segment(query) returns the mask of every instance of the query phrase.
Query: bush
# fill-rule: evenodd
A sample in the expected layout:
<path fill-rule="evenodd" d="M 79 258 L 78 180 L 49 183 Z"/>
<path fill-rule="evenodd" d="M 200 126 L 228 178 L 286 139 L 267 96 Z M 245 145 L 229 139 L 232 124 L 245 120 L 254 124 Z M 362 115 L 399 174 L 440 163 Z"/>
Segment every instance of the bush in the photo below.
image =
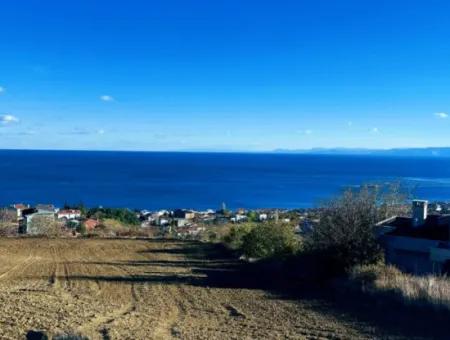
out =
<path fill-rule="evenodd" d="M 88 232 L 87 231 L 86 227 L 84 223 L 78 223 L 76 227 L 76 231 L 82 235 L 84 235 Z"/>
<path fill-rule="evenodd" d="M 320 223 L 315 227 L 308 244 L 309 249 L 321 256 L 332 274 L 340 273 L 348 270 L 357 265 L 373 264 L 381 260 L 383 256 L 382 248 L 379 244 L 374 230 L 376 223 L 388 216 L 396 214 L 403 205 L 401 203 L 403 198 L 395 186 L 390 187 L 383 191 L 379 187 L 371 186 L 364 186 L 357 190 L 347 190 L 339 197 L 331 201 L 320 210 Z"/>
<path fill-rule="evenodd" d="M 254 228 L 242 238 L 242 244 L 241 248 L 244 255 L 248 257 L 259 258 L 284 257 L 293 254 L 299 250 L 299 241 L 296 236 L 292 227 L 288 225 L 282 224 L 280 225 L 268 223 L 258 225 Z"/>
<path fill-rule="evenodd" d="M 248 223 L 244 223 L 239 225 L 233 226 L 231 227 L 229 233 L 223 237 L 223 240 L 226 245 L 230 248 L 234 250 L 240 250 L 242 247 L 243 243 L 243 239 L 255 226 L 254 224 Z"/>
<path fill-rule="evenodd" d="M 93 208 L 88 210 L 87 215 L 88 218 L 105 219 L 113 219 L 129 225 L 136 225 L 134 226 L 141 224 L 135 212 L 128 209 L 110 208 Z"/>

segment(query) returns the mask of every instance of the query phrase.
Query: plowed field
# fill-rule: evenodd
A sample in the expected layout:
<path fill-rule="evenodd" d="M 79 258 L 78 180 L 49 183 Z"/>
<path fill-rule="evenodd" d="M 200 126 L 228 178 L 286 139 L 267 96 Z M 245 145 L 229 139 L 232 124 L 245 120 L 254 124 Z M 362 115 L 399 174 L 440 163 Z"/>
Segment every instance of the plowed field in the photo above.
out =
<path fill-rule="evenodd" d="M 215 251 L 213 246 L 178 241 L 128 240 L 0 239 L 0 338 L 11 339 L 22 339 L 28 330 L 45 330 L 51 335 L 69 332 L 85 335 L 91 339 L 168 339 L 172 338 L 193 339 L 299 339 L 374 338 L 377 331 L 372 326 L 358 321 L 353 317 L 334 312 L 325 302 L 317 299 L 295 299 L 283 298 L 266 290 L 247 286 L 235 271 L 237 263 Z"/>

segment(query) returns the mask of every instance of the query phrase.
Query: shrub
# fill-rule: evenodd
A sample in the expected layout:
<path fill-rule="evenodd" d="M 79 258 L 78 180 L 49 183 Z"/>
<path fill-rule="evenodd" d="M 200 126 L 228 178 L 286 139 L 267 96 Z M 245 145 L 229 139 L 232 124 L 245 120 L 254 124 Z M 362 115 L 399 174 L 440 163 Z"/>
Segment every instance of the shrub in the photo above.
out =
<path fill-rule="evenodd" d="M 135 212 L 128 209 L 112 208 L 92 208 L 87 211 L 87 217 L 91 218 L 102 219 L 113 219 L 121 222 L 125 224 L 134 225 L 139 225 L 140 222 Z"/>
<path fill-rule="evenodd" d="M 248 223 L 245 223 L 237 225 L 231 227 L 229 233 L 223 237 L 223 240 L 226 245 L 230 248 L 234 250 L 239 250 L 242 248 L 243 242 L 243 238 L 254 228 L 254 224 Z"/>
<path fill-rule="evenodd" d="M 299 249 L 299 241 L 296 236 L 292 227 L 284 224 L 279 225 L 270 223 L 258 224 L 255 228 L 254 228 L 242 238 L 242 244 L 241 248 L 243 253 L 248 257 L 259 258 L 282 257 L 293 254 Z"/>
<path fill-rule="evenodd" d="M 78 223 L 76 227 L 76 231 L 81 234 L 84 235 L 88 232 L 87 231 L 86 227 L 84 223 Z"/>
<path fill-rule="evenodd" d="M 339 273 L 350 269 L 356 265 L 372 264 L 381 260 L 383 253 L 375 234 L 374 229 L 376 223 L 388 216 L 396 214 L 403 205 L 401 203 L 403 198 L 395 185 L 383 190 L 375 186 L 364 186 L 357 190 L 347 190 L 339 197 L 331 201 L 322 208 L 319 215 L 320 221 L 314 230 L 308 243 L 308 248 L 322 257 L 325 263 L 329 268 L 331 274 Z"/>

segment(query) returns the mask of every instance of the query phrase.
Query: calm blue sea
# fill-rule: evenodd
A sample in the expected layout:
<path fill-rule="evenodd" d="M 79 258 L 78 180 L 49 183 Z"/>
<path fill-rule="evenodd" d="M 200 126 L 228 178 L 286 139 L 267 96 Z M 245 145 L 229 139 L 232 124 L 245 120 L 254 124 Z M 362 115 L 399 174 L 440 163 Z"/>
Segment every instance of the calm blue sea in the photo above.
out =
<path fill-rule="evenodd" d="M 116 152 L 52 151 L 0 151 L 0 205 L 7 205 L 14 202 L 63 204 L 82 202 L 89 206 L 104 206 L 155 209 L 180 207 L 197 209 L 216 208 L 224 201 L 230 208 L 242 207 L 247 208 L 277 207 L 284 208 L 311 207 L 349 187 L 369 182 L 387 182 L 400 180 L 412 188 L 416 197 L 434 200 L 450 200 L 450 158 L 415 158 L 372 156 L 346 156 L 275 154 L 199 153 Z"/>

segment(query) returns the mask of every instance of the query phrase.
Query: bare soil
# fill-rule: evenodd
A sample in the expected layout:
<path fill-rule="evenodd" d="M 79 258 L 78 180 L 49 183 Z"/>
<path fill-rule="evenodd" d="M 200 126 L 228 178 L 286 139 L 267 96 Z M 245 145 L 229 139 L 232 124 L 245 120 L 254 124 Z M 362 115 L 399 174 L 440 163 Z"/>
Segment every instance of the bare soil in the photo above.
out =
<path fill-rule="evenodd" d="M 151 240 L 59 239 L 0 239 L 0 339 L 23 339 L 28 330 L 45 330 L 51 335 L 71 332 L 95 339 L 336 339 L 371 339 L 380 337 L 403 338 L 397 333 L 393 334 L 367 321 L 359 321 L 354 315 L 344 312 L 328 301 L 314 296 L 290 298 L 258 286 L 258 279 L 244 276 L 239 269 L 240 264 L 213 246 L 192 242 Z"/>

